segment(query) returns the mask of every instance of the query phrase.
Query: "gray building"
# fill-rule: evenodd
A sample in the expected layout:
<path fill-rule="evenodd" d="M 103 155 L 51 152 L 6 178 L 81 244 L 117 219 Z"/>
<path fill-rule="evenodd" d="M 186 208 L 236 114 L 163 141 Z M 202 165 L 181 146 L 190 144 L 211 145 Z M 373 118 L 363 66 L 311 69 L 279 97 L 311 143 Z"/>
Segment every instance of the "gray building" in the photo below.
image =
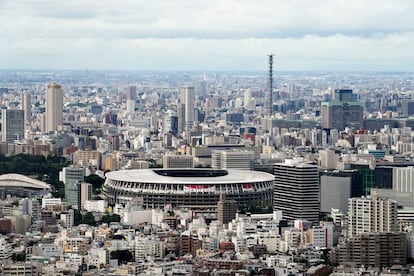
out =
<path fill-rule="evenodd" d="M 321 212 L 327 213 L 331 212 L 331 208 L 339 209 L 343 213 L 347 212 L 348 203 L 348 199 L 351 195 L 351 177 L 341 177 L 337 176 L 321 175 L 320 179 L 321 185 L 321 204 L 320 206 Z"/>
<path fill-rule="evenodd" d="M 12 143 L 16 140 L 20 140 L 24 139 L 24 111 L 20 109 L 3 109 L 2 112 L 2 142 Z"/>
<path fill-rule="evenodd" d="M 195 120 L 194 103 L 195 105 L 195 94 L 194 87 L 186 86 L 185 87 L 181 87 L 180 91 L 181 95 L 181 101 L 185 106 L 184 114 L 185 124 L 184 129 L 187 130 L 191 130 L 194 124 Z"/>
<path fill-rule="evenodd" d="M 320 173 L 320 182 L 321 192 L 320 196 L 321 212 L 326 213 L 330 213 L 332 208 L 339 209 L 342 213 L 346 213 L 348 208 L 348 199 L 352 197 L 358 197 L 364 195 L 363 186 L 363 174 L 356 170 L 330 170 L 332 171 L 327 170 Z"/>
<path fill-rule="evenodd" d="M 338 102 L 323 102 L 321 106 L 322 128 L 334 128 L 342 131 L 345 127 L 351 127 L 357 129 L 361 128 L 363 125 L 363 107 L 362 103 L 356 102 Z"/>
<path fill-rule="evenodd" d="M 352 93 L 352 90 L 348 89 L 338 89 L 334 91 L 334 100 L 329 102 L 322 102 L 321 106 L 322 128 L 334 128 L 342 131 L 345 127 L 351 127 L 357 129 L 361 128 L 363 125 L 363 104 L 357 101 L 357 95 Z"/>
<path fill-rule="evenodd" d="M 126 98 L 127 100 L 131 100 L 135 101 L 137 97 L 137 93 L 136 93 L 137 91 L 136 86 L 128 86 L 126 89 Z"/>
<path fill-rule="evenodd" d="M 392 170 L 392 189 L 386 188 L 371 188 L 371 193 L 376 193 L 380 196 L 389 198 L 395 200 L 402 206 L 405 208 L 414 208 L 414 167 L 393 167 Z"/>
<path fill-rule="evenodd" d="M 78 185 L 84 181 L 85 174 L 85 170 L 84 168 L 76 167 L 65 167 L 60 173 L 60 180 L 64 183 L 65 189 L 65 199 L 68 203 L 72 205 L 72 207 L 76 209 L 79 208 L 79 190 Z"/>
<path fill-rule="evenodd" d="M 414 100 L 412 99 L 404 99 L 402 102 L 402 107 L 401 105 L 402 111 L 401 109 L 403 116 L 407 117 L 413 115 L 414 115 Z"/>

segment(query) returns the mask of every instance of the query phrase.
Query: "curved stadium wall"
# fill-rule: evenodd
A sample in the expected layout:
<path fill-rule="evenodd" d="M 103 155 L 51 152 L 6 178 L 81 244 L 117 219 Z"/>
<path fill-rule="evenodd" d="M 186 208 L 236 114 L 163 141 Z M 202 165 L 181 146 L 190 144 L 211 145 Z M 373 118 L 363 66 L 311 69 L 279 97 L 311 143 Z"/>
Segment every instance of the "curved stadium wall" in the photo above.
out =
<path fill-rule="evenodd" d="M 177 207 L 188 208 L 201 208 L 216 207 L 220 194 L 225 194 L 227 200 L 236 200 L 241 208 L 245 207 L 254 202 L 256 206 L 269 206 L 272 202 L 273 194 L 274 176 L 263 172 L 243 170 L 189 169 L 145 169 L 143 170 L 125 170 L 110 172 L 106 174 L 106 180 L 103 187 L 103 192 L 109 203 L 125 203 L 138 198 L 142 201 L 145 208 L 162 208 L 167 204 Z"/>

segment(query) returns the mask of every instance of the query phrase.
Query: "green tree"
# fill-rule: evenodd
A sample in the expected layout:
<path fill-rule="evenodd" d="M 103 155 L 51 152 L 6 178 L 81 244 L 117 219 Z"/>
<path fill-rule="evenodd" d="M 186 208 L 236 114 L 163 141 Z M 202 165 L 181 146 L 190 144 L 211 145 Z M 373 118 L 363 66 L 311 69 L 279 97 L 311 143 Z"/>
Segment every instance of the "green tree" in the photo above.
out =
<path fill-rule="evenodd" d="M 105 180 L 99 176 L 95 174 L 88 175 L 90 176 L 85 177 L 85 182 L 88 183 L 92 184 L 92 189 L 94 194 L 98 193 L 102 188 L 103 183 L 104 185 Z"/>
<path fill-rule="evenodd" d="M 12 257 L 12 261 L 17 262 L 22 262 L 26 261 L 26 256 L 25 252 L 19 252 L 17 253 L 13 253 Z"/>
<path fill-rule="evenodd" d="M 112 222 L 120 222 L 121 218 L 120 215 L 114 214 L 107 214 L 102 216 L 101 222 L 104 223 L 110 224 Z"/>
<path fill-rule="evenodd" d="M 90 212 L 87 212 L 83 217 L 81 223 L 82 224 L 87 224 L 92 226 L 96 226 L 97 225 L 95 219 L 94 215 Z"/>
<path fill-rule="evenodd" d="M 82 215 L 79 210 L 75 209 L 73 209 L 74 213 L 74 224 L 75 226 L 81 224 L 82 222 Z"/>

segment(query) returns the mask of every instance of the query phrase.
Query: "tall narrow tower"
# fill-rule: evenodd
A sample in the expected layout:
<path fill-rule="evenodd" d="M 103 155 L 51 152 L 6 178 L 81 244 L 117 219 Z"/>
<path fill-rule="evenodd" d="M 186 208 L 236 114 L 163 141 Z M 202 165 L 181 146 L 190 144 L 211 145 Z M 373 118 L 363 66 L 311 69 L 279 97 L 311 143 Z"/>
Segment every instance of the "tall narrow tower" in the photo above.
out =
<path fill-rule="evenodd" d="M 29 91 L 25 91 L 23 94 L 22 106 L 24 111 L 24 117 L 25 123 L 30 123 L 31 121 L 31 94 Z"/>
<path fill-rule="evenodd" d="M 273 111 L 273 56 L 271 53 L 268 57 L 269 67 L 268 83 L 269 89 L 269 100 L 268 104 L 269 116 L 272 115 Z"/>
<path fill-rule="evenodd" d="M 52 83 L 47 86 L 46 97 L 46 132 L 52 131 L 56 131 L 58 126 L 63 124 L 63 91 L 60 85 L 55 83 Z"/>
<path fill-rule="evenodd" d="M 181 102 L 184 103 L 185 107 L 184 115 L 185 119 L 185 124 L 184 129 L 187 130 L 191 130 L 192 126 L 194 125 L 195 117 L 194 108 L 195 96 L 194 87 L 186 86 L 182 87 L 181 86 L 180 92 L 181 90 Z"/>

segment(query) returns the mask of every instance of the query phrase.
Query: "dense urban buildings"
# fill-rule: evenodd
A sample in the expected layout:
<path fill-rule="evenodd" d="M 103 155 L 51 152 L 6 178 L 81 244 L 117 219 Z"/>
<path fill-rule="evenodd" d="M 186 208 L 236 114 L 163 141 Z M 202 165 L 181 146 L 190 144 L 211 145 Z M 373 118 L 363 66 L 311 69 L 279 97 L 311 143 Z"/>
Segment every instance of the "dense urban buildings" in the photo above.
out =
<path fill-rule="evenodd" d="M 100 72 L 30 72 L 16 74 L 0 71 L 0 94 L 2 113 L 2 135 L 10 137 L 0 142 L 1 165 L 0 240 L 3 247 L 13 249 L 0 260 L 2 273 L 42 273 L 46 275 L 88 273 L 100 275 L 201 274 L 207 275 L 229 273 L 244 275 L 246 271 L 283 275 L 340 272 L 349 273 L 391 271 L 410 273 L 410 262 L 414 255 L 412 170 L 414 165 L 414 121 L 410 116 L 410 100 L 414 95 L 411 75 L 350 73 L 336 74 L 302 73 L 279 73 L 274 80 L 273 112 L 269 114 L 268 75 L 264 73 L 216 73 Z M 47 118 L 57 112 L 63 118 L 47 130 Z M 9 111 L 20 115 L 18 124 L 7 121 Z M 47 108 L 51 101 L 57 109 Z M 26 175 L 7 174 L 16 171 Z M 62 98 L 50 99 L 49 94 Z"/>

